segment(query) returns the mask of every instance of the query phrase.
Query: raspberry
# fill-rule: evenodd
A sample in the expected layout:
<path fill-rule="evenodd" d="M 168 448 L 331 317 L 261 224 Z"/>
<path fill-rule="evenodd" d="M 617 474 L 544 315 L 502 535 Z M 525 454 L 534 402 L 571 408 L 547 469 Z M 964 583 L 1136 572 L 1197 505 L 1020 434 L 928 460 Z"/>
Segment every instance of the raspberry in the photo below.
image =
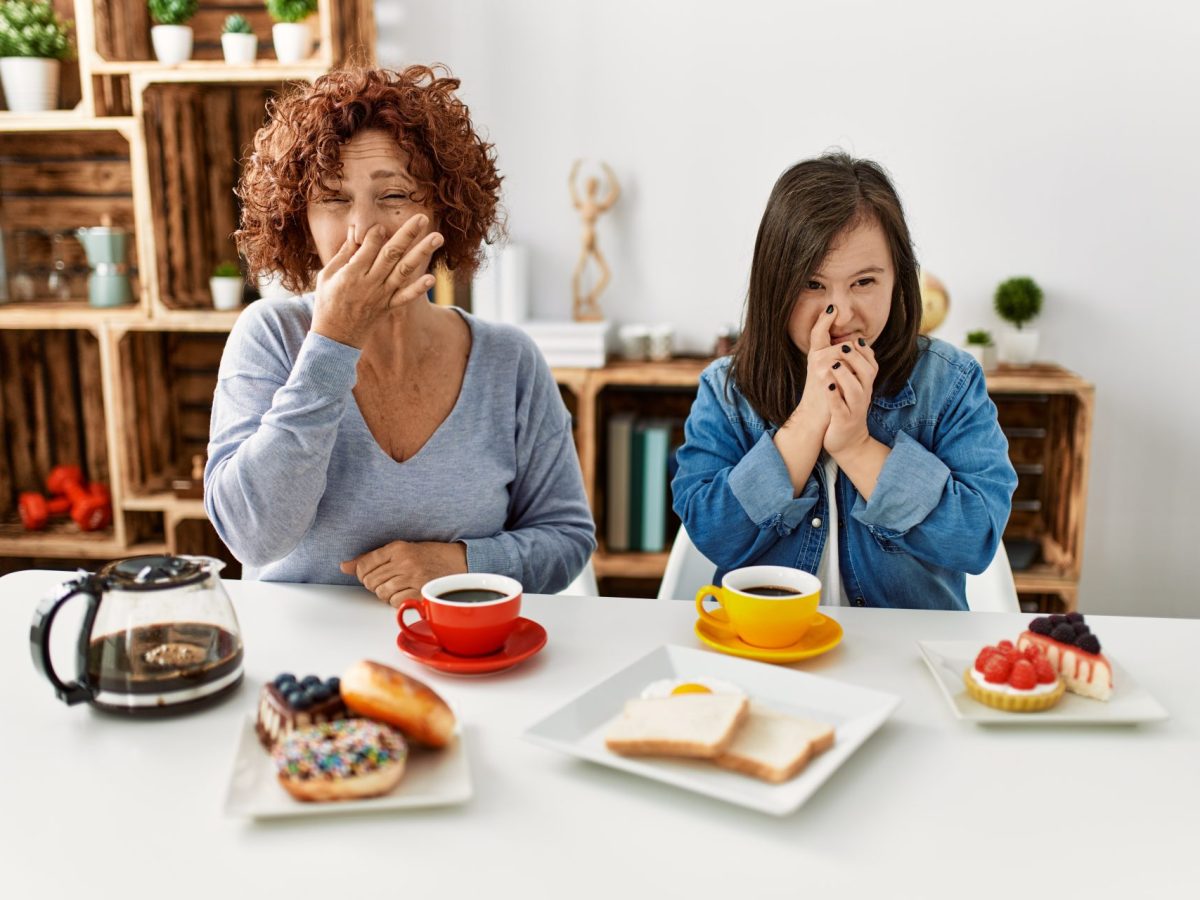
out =
<path fill-rule="evenodd" d="M 1023 657 L 1031 662 L 1035 662 L 1042 654 L 1039 648 L 1035 644 L 1029 643 L 1021 652 Z"/>
<path fill-rule="evenodd" d="M 985 679 L 988 683 L 999 684 L 1006 683 L 1012 670 L 1012 665 L 1010 661 L 1002 655 L 996 655 L 988 660 L 983 671 Z"/>
<path fill-rule="evenodd" d="M 1078 641 L 1078 646 L 1086 652 L 1099 655 L 1101 647 L 1099 640 L 1094 634 L 1089 633 L 1080 637 Z"/>
<path fill-rule="evenodd" d="M 1056 625 L 1050 636 L 1054 640 L 1067 644 L 1073 644 L 1075 640 L 1075 632 L 1073 627 L 1068 623 L 1064 622 Z"/>
<path fill-rule="evenodd" d="M 1066 621 L 1067 621 L 1074 625 L 1084 622 L 1084 616 L 1077 612 L 1073 612 L 1066 615 Z"/>
<path fill-rule="evenodd" d="M 1014 646 L 1012 641 L 1008 640 L 1001 640 L 996 646 L 1001 650 L 1010 649 Z"/>
<path fill-rule="evenodd" d="M 1048 617 L 1039 617 L 1032 620 L 1029 626 L 1029 630 L 1042 635 L 1049 635 L 1053 627 Z"/>
<path fill-rule="evenodd" d="M 1033 662 L 1037 682 L 1042 684 L 1055 682 L 1057 679 L 1057 675 L 1053 666 L 1045 656 L 1041 656 Z"/>
<path fill-rule="evenodd" d="M 1027 660 L 1023 659 L 1014 664 L 1008 683 L 1013 687 L 1020 690 L 1032 690 L 1038 681 L 1034 664 Z"/>

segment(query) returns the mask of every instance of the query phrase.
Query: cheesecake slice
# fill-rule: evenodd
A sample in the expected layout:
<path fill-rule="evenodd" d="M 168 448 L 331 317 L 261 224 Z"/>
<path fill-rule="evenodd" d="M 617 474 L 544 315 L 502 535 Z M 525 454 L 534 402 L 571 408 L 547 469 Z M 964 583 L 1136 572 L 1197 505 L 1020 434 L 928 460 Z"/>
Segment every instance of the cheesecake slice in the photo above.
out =
<path fill-rule="evenodd" d="M 1041 617 L 1030 622 L 1030 628 L 1021 634 L 1017 641 L 1018 650 L 1032 645 L 1041 650 L 1063 678 L 1068 690 L 1079 695 L 1103 701 L 1110 699 L 1114 688 L 1111 664 L 1101 652 L 1099 641 L 1077 612 L 1066 616 Z"/>

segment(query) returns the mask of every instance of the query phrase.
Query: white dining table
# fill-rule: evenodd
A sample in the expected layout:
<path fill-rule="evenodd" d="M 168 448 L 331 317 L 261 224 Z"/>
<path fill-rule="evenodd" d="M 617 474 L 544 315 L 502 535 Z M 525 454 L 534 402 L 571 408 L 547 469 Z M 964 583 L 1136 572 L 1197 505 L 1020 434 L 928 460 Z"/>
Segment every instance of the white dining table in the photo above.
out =
<path fill-rule="evenodd" d="M 68 573 L 29 570 L 0 578 L 4 739 L 0 740 L 0 892 L 8 898 L 473 897 L 1108 897 L 1197 897 L 1200 882 L 1200 620 L 1088 616 L 1107 652 L 1168 710 L 1169 719 L 1144 725 L 986 727 L 955 718 L 917 649 L 917 640 L 976 640 L 981 644 L 1014 637 L 1032 617 L 1018 614 L 835 609 L 845 637 L 835 649 L 791 668 L 901 697 L 895 713 L 797 811 L 786 817 L 771 816 L 555 752 L 521 736 L 529 725 L 664 643 L 705 650 L 693 633 L 694 608 L 682 601 L 529 595 L 522 613 L 545 626 L 550 640 L 541 652 L 514 669 L 487 677 L 454 677 L 426 669 L 397 651 L 395 612 L 359 588 L 226 581 L 245 644 L 245 682 L 231 698 L 200 712 L 147 722 L 61 703 L 31 664 L 29 622 L 37 603 Z M 223 808 L 237 741 L 262 685 L 283 670 L 329 676 L 364 658 L 384 662 L 426 682 L 449 702 L 462 725 L 474 793 L 464 804 L 363 814 L 260 821 L 228 817 Z M 74 675 L 69 650 L 76 628 L 66 617 L 54 625 L 56 664 Z"/>

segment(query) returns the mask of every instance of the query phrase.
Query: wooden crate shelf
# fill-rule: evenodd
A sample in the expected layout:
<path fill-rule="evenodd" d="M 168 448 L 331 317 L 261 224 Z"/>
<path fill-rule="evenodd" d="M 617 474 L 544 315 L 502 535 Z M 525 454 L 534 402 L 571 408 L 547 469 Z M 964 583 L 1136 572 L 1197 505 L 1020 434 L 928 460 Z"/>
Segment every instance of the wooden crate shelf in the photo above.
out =
<path fill-rule="evenodd" d="M 190 471 L 191 455 L 206 451 L 209 415 L 220 353 L 239 312 L 213 311 L 206 280 L 217 261 L 237 257 L 231 239 L 239 213 L 233 193 L 240 160 L 265 117 L 265 102 L 288 81 L 311 80 L 342 60 L 374 64 L 375 27 L 372 2 L 321 0 L 312 23 L 317 42 L 313 57 L 297 65 L 281 65 L 274 59 L 268 18 L 261 1 L 203 0 L 194 20 L 195 58 L 179 66 L 165 67 L 153 59 L 146 0 L 53 0 L 58 13 L 74 21 L 79 60 L 63 67 L 59 111 L 19 115 L 0 108 L 0 218 L 10 279 L 15 231 L 41 235 L 100 224 L 101 214 L 130 231 L 135 304 L 111 310 L 88 306 L 83 251 L 74 237 L 58 242 L 58 252 L 75 279 L 69 297 L 54 296 L 35 285 L 54 268 L 52 245 L 22 246 L 35 286 L 28 299 L 0 302 L 0 571 L 48 562 L 94 566 L 104 560 L 143 553 L 204 552 L 231 561 L 205 517 L 202 501 L 176 498 L 169 490 L 173 476 Z M 41 488 L 50 465 L 76 462 L 89 479 L 110 481 L 116 515 L 110 531 L 83 535 L 72 524 L 56 523 L 42 533 L 24 533 L 16 513 L 17 493 Z M 251 66 L 225 65 L 218 37 L 226 14 L 245 14 L 259 38 L 258 60 Z"/>

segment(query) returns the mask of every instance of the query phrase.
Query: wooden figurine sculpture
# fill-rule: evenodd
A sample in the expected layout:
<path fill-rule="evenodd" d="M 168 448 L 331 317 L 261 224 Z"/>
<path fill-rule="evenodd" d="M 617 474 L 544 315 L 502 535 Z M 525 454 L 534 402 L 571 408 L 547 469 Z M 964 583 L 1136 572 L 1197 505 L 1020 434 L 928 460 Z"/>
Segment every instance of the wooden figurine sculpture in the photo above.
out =
<path fill-rule="evenodd" d="M 604 319 L 598 303 L 598 298 L 610 279 L 610 268 L 597 246 L 595 225 L 600 215 L 610 209 L 618 199 L 620 190 L 615 174 L 607 164 L 601 163 L 609 182 L 607 196 L 602 200 L 598 199 L 600 183 L 598 178 L 590 175 L 585 182 L 585 198 L 581 201 L 576 190 L 576 180 L 581 161 L 576 159 L 568 181 L 574 208 L 580 212 L 583 224 L 581 255 L 573 273 L 573 316 L 576 321 L 598 321 Z M 582 277 L 589 258 L 594 260 L 600 271 L 599 279 L 591 290 L 585 294 L 582 288 Z"/>

